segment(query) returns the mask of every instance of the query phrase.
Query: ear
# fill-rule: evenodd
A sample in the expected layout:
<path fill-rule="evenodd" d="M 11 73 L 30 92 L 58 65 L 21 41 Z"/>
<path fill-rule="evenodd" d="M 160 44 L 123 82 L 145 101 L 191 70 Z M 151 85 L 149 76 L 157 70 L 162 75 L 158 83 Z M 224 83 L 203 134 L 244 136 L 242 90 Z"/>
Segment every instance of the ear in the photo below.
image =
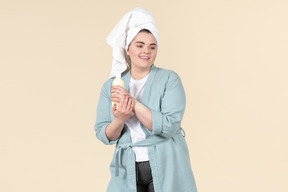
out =
<path fill-rule="evenodd" d="M 131 44 L 131 42 L 128 46 L 126 53 L 129 57 L 130 54 L 129 49 Z"/>

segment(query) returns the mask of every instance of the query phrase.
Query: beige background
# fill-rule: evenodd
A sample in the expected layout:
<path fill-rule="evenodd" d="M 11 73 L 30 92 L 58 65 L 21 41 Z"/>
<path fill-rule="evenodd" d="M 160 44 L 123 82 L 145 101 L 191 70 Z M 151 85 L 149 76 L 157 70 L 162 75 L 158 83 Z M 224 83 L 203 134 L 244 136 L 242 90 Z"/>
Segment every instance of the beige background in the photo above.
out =
<path fill-rule="evenodd" d="M 0 192 L 76 192 L 83 191 L 88 192 L 105 191 L 110 177 L 109 166 L 115 146 L 106 146 L 96 139 L 94 129 L 96 110 L 100 89 L 109 76 L 112 59 L 112 50 L 104 40 L 121 17 L 128 11 L 138 6 L 144 6 L 154 14 L 161 34 L 161 42 L 156 62 L 157 66 L 174 70 L 181 76 L 187 96 L 187 106 L 183 122 L 194 172 L 199 192 L 287 192 L 288 164 L 288 129 L 288 89 L 287 67 L 288 37 L 288 0 L 188 0 L 184 1 L 144 0 L 103 1 L 89 0 L 15 0 L 7 1 L 1 0 L 0 5 L 0 98 Z"/>

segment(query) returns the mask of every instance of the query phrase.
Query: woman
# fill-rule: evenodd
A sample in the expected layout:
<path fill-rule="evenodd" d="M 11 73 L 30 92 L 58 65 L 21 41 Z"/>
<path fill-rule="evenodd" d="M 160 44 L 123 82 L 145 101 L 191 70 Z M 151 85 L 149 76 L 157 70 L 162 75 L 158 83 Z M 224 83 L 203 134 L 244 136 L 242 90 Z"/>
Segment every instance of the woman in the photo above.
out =
<path fill-rule="evenodd" d="M 185 93 L 179 76 L 173 71 L 159 68 L 154 65 L 159 44 L 159 34 L 152 14 L 143 8 L 136 8 L 125 15 L 110 34 L 107 39 L 108 43 L 113 46 L 113 55 L 114 59 L 111 74 L 112 78 L 105 82 L 102 88 L 97 109 L 97 117 L 95 128 L 97 138 L 106 144 L 112 144 L 116 143 L 116 149 L 110 166 L 111 178 L 107 191 L 112 192 L 173 192 L 177 191 L 184 192 L 197 192 L 196 185 L 191 167 L 187 145 L 184 137 L 182 134 L 181 121 L 184 113 L 185 105 Z M 112 82 L 116 73 L 118 73 L 123 71 L 122 78 L 125 83 L 125 88 L 118 86 L 112 86 Z M 123 58 L 128 58 L 128 70 L 125 66 L 126 62 L 123 65 Z M 120 103 L 117 109 L 116 105 L 111 107 L 111 101 Z"/>

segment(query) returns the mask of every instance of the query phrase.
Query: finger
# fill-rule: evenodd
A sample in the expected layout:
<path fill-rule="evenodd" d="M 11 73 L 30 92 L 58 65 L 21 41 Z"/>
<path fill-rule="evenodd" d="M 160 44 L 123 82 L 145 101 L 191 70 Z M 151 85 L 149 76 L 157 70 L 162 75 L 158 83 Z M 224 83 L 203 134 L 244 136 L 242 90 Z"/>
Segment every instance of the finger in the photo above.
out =
<path fill-rule="evenodd" d="M 112 87 L 111 85 L 111 92 L 116 92 L 116 93 L 121 91 L 122 90 L 126 90 L 122 87 L 117 85 L 113 85 Z"/>
<path fill-rule="evenodd" d="M 111 89 L 111 92 L 112 94 L 115 93 L 117 94 L 121 92 L 120 91 L 119 89 Z"/>
<path fill-rule="evenodd" d="M 123 87 L 118 85 L 113 85 L 112 88 L 114 89 L 127 90 Z"/>
<path fill-rule="evenodd" d="M 111 95 L 112 102 L 113 101 L 118 102 L 119 103 L 121 99 L 121 98 L 126 96 L 130 97 L 131 96 L 126 94 L 122 95 L 118 94 L 115 94 Z"/>
<path fill-rule="evenodd" d="M 121 92 L 122 89 L 118 88 L 120 87 L 112 86 L 111 91 L 113 93 L 117 93 Z"/>
<path fill-rule="evenodd" d="M 114 114 L 116 110 L 117 104 L 115 102 L 114 105 L 112 107 L 112 113 Z"/>
<path fill-rule="evenodd" d="M 116 98 L 114 98 L 110 101 L 115 102 L 119 104 L 120 103 L 120 99 Z"/>
<path fill-rule="evenodd" d="M 123 104 L 125 99 L 125 97 L 120 97 L 119 105 L 118 106 L 118 110 L 122 109 L 123 108 Z"/>
<path fill-rule="evenodd" d="M 113 93 L 114 92 L 120 93 L 120 92 L 124 93 L 128 93 L 126 89 L 118 85 L 113 85 L 112 88 L 111 92 L 113 89 Z"/>
<path fill-rule="evenodd" d="M 111 97 L 112 98 L 120 99 L 122 96 L 123 95 L 117 94 L 112 94 Z"/>
<path fill-rule="evenodd" d="M 129 100 L 129 102 L 127 108 L 128 108 L 130 113 L 132 112 L 133 106 L 133 101 L 130 97 Z"/>
<path fill-rule="evenodd" d="M 122 108 L 123 106 L 123 109 L 127 109 L 128 99 L 129 101 L 129 96 L 125 95 L 125 99 L 124 100 Z"/>
<path fill-rule="evenodd" d="M 116 90 L 111 90 L 111 97 L 113 97 L 119 95 L 128 95 L 130 94 L 126 91 Z"/>

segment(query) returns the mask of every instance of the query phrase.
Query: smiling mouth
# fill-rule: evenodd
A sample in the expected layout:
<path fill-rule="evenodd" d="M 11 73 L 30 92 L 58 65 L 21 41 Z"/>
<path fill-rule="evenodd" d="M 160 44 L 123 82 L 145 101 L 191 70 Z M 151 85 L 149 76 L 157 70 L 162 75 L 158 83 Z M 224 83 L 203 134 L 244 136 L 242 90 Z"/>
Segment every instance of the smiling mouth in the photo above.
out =
<path fill-rule="evenodd" d="M 140 57 L 141 60 L 147 61 L 151 58 L 148 57 Z"/>

